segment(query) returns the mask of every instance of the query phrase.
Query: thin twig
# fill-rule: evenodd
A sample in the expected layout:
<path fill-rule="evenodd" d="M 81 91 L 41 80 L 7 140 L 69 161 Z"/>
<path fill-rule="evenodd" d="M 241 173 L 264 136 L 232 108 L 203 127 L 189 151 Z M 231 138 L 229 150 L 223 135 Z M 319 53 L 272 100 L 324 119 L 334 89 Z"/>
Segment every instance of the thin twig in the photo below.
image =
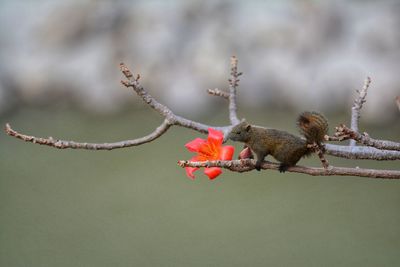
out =
<path fill-rule="evenodd" d="M 171 110 L 166 106 L 160 103 L 153 97 L 140 85 L 139 80 L 140 76 L 137 76 L 137 78 L 133 79 L 133 75 L 126 65 L 123 63 L 120 64 L 120 69 L 127 79 L 127 81 L 123 81 L 122 79 L 121 83 L 127 88 L 131 87 L 137 94 L 137 95 L 141 97 L 144 102 L 163 116 L 167 118 L 167 119 L 173 117 L 173 114 Z"/>
<path fill-rule="evenodd" d="M 229 100 L 229 98 L 230 94 L 227 92 L 221 90 L 217 88 L 213 89 L 208 89 L 207 92 L 208 93 L 211 95 L 218 96 Z"/>
<path fill-rule="evenodd" d="M 359 131 L 358 128 L 359 121 L 360 115 L 360 111 L 362 107 L 366 100 L 365 99 L 367 95 L 367 91 L 369 87 L 371 82 L 371 78 L 367 77 L 364 83 L 364 84 L 363 88 L 359 91 L 358 89 L 357 91 L 359 95 L 358 96 L 355 100 L 352 108 L 351 119 L 351 129 L 352 129 L 357 132 Z M 355 146 L 357 143 L 353 140 L 350 141 L 350 146 Z"/>
<path fill-rule="evenodd" d="M 326 170 L 329 166 L 329 163 L 327 159 L 325 158 L 324 153 L 325 149 L 323 145 L 318 145 L 318 144 L 314 142 L 313 144 L 309 144 L 308 147 L 309 147 L 316 153 L 320 160 L 322 164 L 322 165 Z"/>
<path fill-rule="evenodd" d="M 64 149 L 68 148 L 75 149 L 98 150 L 109 150 L 141 145 L 142 144 L 150 142 L 159 137 L 167 131 L 171 125 L 168 120 L 164 120 L 162 124 L 158 127 L 151 133 L 143 137 L 131 140 L 127 140 L 111 143 L 87 143 L 55 139 L 51 137 L 45 138 L 38 137 L 22 134 L 12 129 L 9 123 L 6 124 L 5 129 L 6 133 L 11 136 L 15 137 L 24 141 L 34 143 L 34 144 L 45 145 L 60 149 Z"/>
<path fill-rule="evenodd" d="M 217 127 L 204 124 L 187 119 L 181 116 L 176 115 L 166 106 L 160 103 L 153 97 L 139 84 L 138 79 L 132 79 L 133 76 L 128 68 L 122 63 L 120 65 L 121 70 L 125 76 L 129 81 L 121 81 L 124 86 L 130 87 L 142 98 L 144 102 L 157 111 L 168 120 L 171 125 L 176 125 L 184 127 L 198 131 L 202 133 L 207 133 L 209 128 L 213 128 L 222 131 L 226 136 L 229 132 L 232 127 L 231 125 Z"/>
<path fill-rule="evenodd" d="M 336 137 L 341 140 L 351 139 L 356 141 L 364 145 L 374 147 L 383 150 L 395 150 L 400 151 L 400 143 L 394 142 L 395 141 L 381 140 L 371 138 L 368 134 L 364 133 L 362 134 L 353 130 L 349 128 L 343 124 L 339 125 L 341 126 L 336 127 L 336 131 L 335 136 Z"/>
<path fill-rule="evenodd" d="M 241 122 L 240 121 L 237 115 L 237 103 L 236 98 L 237 92 L 236 94 L 236 89 L 240 80 L 237 78 L 243 73 L 238 73 L 238 69 L 237 67 L 238 63 L 238 59 L 234 56 L 232 56 L 231 59 L 231 70 L 229 82 L 229 114 L 231 125 L 235 125 Z"/>
<path fill-rule="evenodd" d="M 331 166 L 327 169 L 323 168 L 308 167 L 295 165 L 297 166 L 288 167 L 287 172 L 291 172 L 300 173 L 306 174 L 314 176 L 355 176 L 373 178 L 400 179 L 400 171 L 394 170 L 381 170 L 371 169 L 355 168 L 335 167 Z M 232 171 L 239 172 L 245 172 L 250 171 L 254 169 L 256 161 L 251 159 L 246 159 L 244 160 L 220 161 L 207 161 L 199 162 L 183 161 L 178 161 L 178 165 L 181 167 L 219 167 L 227 169 Z M 274 163 L 266 161 L 264 161 L 261 166 L 262 169 L 279 170 L 279 164 Z"/>

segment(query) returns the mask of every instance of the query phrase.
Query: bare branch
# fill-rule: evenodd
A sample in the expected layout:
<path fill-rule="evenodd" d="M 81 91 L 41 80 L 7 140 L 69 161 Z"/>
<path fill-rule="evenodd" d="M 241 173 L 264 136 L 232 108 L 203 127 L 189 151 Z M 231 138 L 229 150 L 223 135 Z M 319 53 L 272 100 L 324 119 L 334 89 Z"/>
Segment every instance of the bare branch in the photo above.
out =
<path fill-rule="evenodd" d="M 141 97 L 143 101 L 163 116 L 167 118 L 168 119 L 172 117 L 173 115 L 172 111 L 167 107 L 168 106 L 163 105 L 157 101 L 139 84 L 139 77 L 138 75 L 136 79 L 132 79 L 133 76 L 131 72 L 126 66 L 124 63 L 120 63 L 120 68 L 123 73 L 128 80 L 126 81 L 121 81 L 122 84 L 127 87 L 132 87 L 133 90 Z"/>
<path fill-rule="evenodd" d="M 292 166 L 287 169 L 288 172 L 302 173 L 314 176 L 355 176 L 373 178 L 400 179 L 400 171 L 394 170 L 381 170 L 371 169 L 355 168 L 335 167 L 331 166 L 327 169 L 323 168 L 308 167 L 302 166 Z M 178 161 L 178 165 L 181 167 L 219 167 L 227 169 L 236 172 L 245 172 L 250 171 L 254 169 L 256 161 L 251 159 L 242 159 L 244 160 L 221 161 L 210 161 L 198 162 L 182 161 Z M 279 164 L 274 163 L 266 161 L 264 161 L 261 166 L 262 170 L 263 169 L 279 170 Z"/>
<path fill-rule="evenodd" d="M 365 133 L 361 134 L 347 127 L 343 124 L 342 124 L 338 127 L 336 127 L 336 131 L 335 136 L 339 138 L 341 140 L 351 139 L 356 141 L 364 145 L 386 150 L 395 150 L 400 151 L 400 143 L 395 142 L 386 140 L 379 140 L 371 138 L 367 133 Z"/>
<path fill-rule="evenodd" d="M 198 131 L 202 133 L 207 133 L 209 128 L 213 128 L 219 130 L 223 132 L 225 136 L 229 133 L 232 126 L 230 125 L 217 127 L 208 125 L 193 121 L 177 115 L 172 112 L 169 108 L 164 105 L 160 103 L 153 97 L 139 84 L 138 79 L 132 79 L 133 76 L 127 67 L 122 63 L 120 65 L 121 70 L 125 76 L 129 81 L 121 81 L 124 86 L 130 87 L 142 98 L 144 102 L 157 111 L 168 120 L 171 125 L 176 125 L 184 127 Z"/>
<path fill-rule="evenodd" d="M 237 115 L 236 91 L 241 73 L 237 71 L 237 61 L 236 57 L 231 57 L 231 76 L 229 80 L 229 92 L 225 92 L 217 89 L 211 90 L 207 90 L 210 94 L 223 97 L 229 100 L 229 113 L 230 125 L 215 127 L 190 120 L 175 114 L 166 106 L 160 103 L 145 90 L 139 83 L 140 75 L 134 75 L 122 62 L 120 66 L 122 72 L 127 80 L 121 82 L 126 87 L 131 87 L 142 99 L 148 105 L 164 117 L 163 123 L 148 135 L 140 138 L 112 143 L 82 143 L 73 141 L 57 140 L 51 137 L 45 138 L 32 136 L 20 133 L 12 129 L 10 125 L 6 124 L 5 130 L 7 134 L 16 138 L 29 142 L 61 149 L 69 148 L 74 149 L 103 150 L 108 150 L 139 145 L 152 141 L 162 135 L 173 125 L 184 127 L 203 133 L 208 133 L 208 128 L 212 128 L 222 131 L 226 137 L 231 130 L 233 126 L 240 122 Z M 400 154 L 399 143 L 388 141 L 371 139 L 367 134 L 359 134 L 358 130 L 345 128 L 343 127 L 336 136 L 332 137 L 326 136 L 326 141 L 340 141 L 352 139 L 370 147 L 358 146 L 349 146 L 325 144 L 324 147 L 316 145 L 314 149 L 323 164 L 324 168 L 315 168 L 298 166 L 290 167 L 288 171 L 303 173 L 313 175 L 346 175 L 370 177 L 391 178 L 398 178 L 400 171 L 376 170 L 353 168 L 342 168 L 329 166 L 328 161 L 324 158 L 324 153 L 334 156 L 351 159 L 394 160 L 400 160 Z M 218 166 L 240 172 L 253 170 L 255 161 L 246 159 L 241 161 L 191 162 L 180 161 L 180 166 Z M 352 110 L 352 127 L 358 128 L 358 124 L 359 114 L 365 99 L 369 85 L 371 81 L 368 76 L 363 88 L 359 93 L 359 97 L 355 101 Z M 270 162 L 264 162 L 262 167 L 266 169 L 278 169 L 278 165 Z M 397 97 L 396 102 L 400 110 L 400 97 Z"/>
<path fill-rule="evenodd" d="M 237 115 L 237 103 L 236 98 L 237 92 L 236 94 L 236 89 L 240 80 L 237 78 L 243 73 L 238 73 L 237 67 L 238 63 L 238 59 L 234 56 L 232 56 L 231 59 L 231 76 L 229 80 L 229 114 L 231 125 L 235 125 L 241 122 L 240 121 Z"/>
<path fill-rule="evenodd" d="M 196 122 L 174 114 L 168 107 L 160 103 L 145 90 L 139 83 L 140 76 L 138 73 L 135 78 L 133 74 L 122 62 L 119 67 L 127 80 L 120 82 L 126 87 L 130 87 L 141 97 L 143 101 L 165 118 L 164 122 L 152 133 L 146 136 L 137 139 L 120 141 L 121 142 L 109 143 L 85 143 L 73 141 L 59 140 L 51 137 L 45 138 L 32 136 L 20 133 L 12 129 L 10 125 L 6 123 L 5 130 L 8 135 L 9 135 L 25 141 L 37 144 L 44 145 L 60 149 L 72 148 L 73 149 L 102 150 L 109 150 L 128 147 L 135 146 L 149 142 L 159 137 L 163 134 L 173 125 L 177 125 L 198 131 L 202 133 L 207 133 L 209 128 L 213 128 L 222 131 L 225 136 L 230 132 L 232 125 L 216 127 Z"/>
<path fill-rule="evenodd" d="M 397 96 L 396 99 L 396 103 L 399 109 L 400 112 L 400 96 Z"/>
<path fill-rule="evenodd" d="M 159 137 L 167 131 L 171 125 L 168 120 L 164 120 L 164 122 L 151 133 L 149 135 L 139 138 L 131 140 L 126 140 L 118 142 L 112 143 L 83 143 L 72 141 L 61 140 L 55 139 L 51 137 L 46 138 L 42 138 L 19 133 L 11 128 L 11 126 L 7 123 L 5 127 L 5 130 L 8 135 L 15 137 L 24 141 L 33 143 L 41 145 L 45 145 L 60 149 L 64 149 L 68 148 L 75 149 L 100 150 L 109 150 L 122 148 L 140 145 L 145 143 L 150 142 Z"/>
<path fill-rule="evenodd" d="M 341 145 L 325 144 L 325 154 L 338 157 L 350 159 L 363 159 L 383 161 L 384 160 L 400 160 L 400 151 L 386 150 L 380 150 L 372 147 L 354 146 L 345 146 Z"/>
<path fill-rule="evenodd" d="M 218 88 L 212 89 L 208 89 L 207 92 L 212 95 L 219 96 L 229 100 L 229 116 L 231 124 L 235 125 L 241 122 L 240 121 L 237 115 L 237 92 L 236 90 L 238 86 L 239 81 L 240 81 L 238 77 L 242 75 L 242 73 L 238 71 L 237 64 L 238 66 L 238 60 L 235 56 L 231 56 L 231 67 L 230 78 L 228 79 L 229 83 L 229 93 L 224 91 L 219 90 Z"/>
<path fill-rule="evenodd" d="M 210 95 L 219 96 L 229 100 L 230 94 L 227 92 L 221 90 L 217 88 L 213 89 L 208 89 L 207 91 Z"/>
<path fill-rule="evenodd" d="M 325 149 L 323 145 L 321 145 L 321 146 L 314 142 L 313 144 L 309 144 L 308 147 L 312 148 L 315 153 L 316 153 L 320 160 L 322 164 L 322 165 L 325 169 L 329 168 L 329 163 L 325 157 L 324 154 Z"/>
<path fill-rule="evenodd" d="M 359 91 L 357 89 L 357 91 L 359 95 L 355 100 L 352 108 L 351 119 L 351 129 L 352 129 L 357 132 L 359 131 L 358 128 L 358 124 L 360 116 L 360 111 L 362 107 L 366 100 L 365 99 L 367 95 L 367 91 L 369 87 L 371 82 L 371 78 L 367 77 L 364 83 L 364 84 L 363 88 Z M 350 141 L 350 146 L 355 146 L 356 142 L 353 140 Z"/>
<path fill-rule="evenodd" d="M 333 136 L 325 135 L 325 141 L 337 141 L 339 142 L 351 139 L 350 136 L 346 135 L 338 136 Z"/>

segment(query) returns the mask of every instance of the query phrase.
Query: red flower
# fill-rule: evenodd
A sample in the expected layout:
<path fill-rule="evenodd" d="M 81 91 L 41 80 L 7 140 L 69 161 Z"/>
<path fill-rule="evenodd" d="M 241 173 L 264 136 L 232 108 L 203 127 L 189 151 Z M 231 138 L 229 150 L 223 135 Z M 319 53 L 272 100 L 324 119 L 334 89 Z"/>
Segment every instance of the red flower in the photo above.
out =
<path fill-rule="evenodd" d="M 184 146 L 191 152 L 197 152 L 198 154 L 191 159 L 191 161 L 224 160 L 231 160 L 233 156 L 234 150 L 234 146 L 222 146 L 223 138 L 223 133 L 214 129 L 210 128 L 208 130 L 208 136 L 207 140 L 197 138 L 190 142 Z M 222 173 L 221 167 L 205 167 L 204 173 L 211 179 L 215 178 Z M 200 168 L 190 167 L 185 167 L 187 176 L 193 179 L 195 178 L 193 173 Z"/>

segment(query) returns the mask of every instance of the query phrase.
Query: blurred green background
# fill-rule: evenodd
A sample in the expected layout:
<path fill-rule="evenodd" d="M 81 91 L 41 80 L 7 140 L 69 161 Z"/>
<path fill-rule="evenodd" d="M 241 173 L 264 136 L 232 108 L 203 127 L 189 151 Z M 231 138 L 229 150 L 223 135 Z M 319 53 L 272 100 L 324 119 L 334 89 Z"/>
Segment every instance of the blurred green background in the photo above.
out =
<path fill-rule="evenodd" d="M 314 177 L 290 173 L 282 174 L 272 171 L 253 172 L 240 174 L 227 171 L 211 182 L 199 171 L 194 181 L 187 178 L 183 169 L 176 165 L 177 160 L 190 158 L 191 154 L 185 151 L 184 144 L 201 134 L 174 126 L 165 135 L 153 142 L 137 147 L 112 151 L 59 150 L 23 142 L 2 134 L 0 138 L 0 266 L 398 266 L 400 262 L 400 182 L 396 181 L 349 177 Z M 31 134 L 83 141 L 107 142 L 138 137 L 152 131 L 163 119 L 146 107 L 125 110 L 113 115 L 91 115 L 81 111 L 48 107 L 24 109 L 7 117 L 15 129 Z M 260 112 L 248 110 L 240 113 L 255 122 L 295 131 L 293 114 Z M 398 169 L 398 162 L 359 162 L 330 159 L 335 165 L 362 166 Z M 222 105 L 213 118 L 195 118 L 201 121 L 215 125 L 226 123 L 226 109 Z M 344 119 L 341 115 L 328 115 L 332 126 Z M 318 161 L 313 158 L 301 161 L 301 164 L 318 165 Z"/>

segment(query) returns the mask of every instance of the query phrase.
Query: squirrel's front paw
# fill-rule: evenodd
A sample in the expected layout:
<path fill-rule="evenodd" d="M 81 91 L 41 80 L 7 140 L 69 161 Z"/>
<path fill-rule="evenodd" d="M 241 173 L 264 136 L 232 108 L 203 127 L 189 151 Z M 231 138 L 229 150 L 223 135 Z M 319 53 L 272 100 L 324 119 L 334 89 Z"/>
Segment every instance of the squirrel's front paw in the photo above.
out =
<path fill-rule="evenodd" d="M 283 173 L 287 170 L 289 166 L 283 163 L 280 164 L 278 170 L 279 168 L 279 172 Z"/>

